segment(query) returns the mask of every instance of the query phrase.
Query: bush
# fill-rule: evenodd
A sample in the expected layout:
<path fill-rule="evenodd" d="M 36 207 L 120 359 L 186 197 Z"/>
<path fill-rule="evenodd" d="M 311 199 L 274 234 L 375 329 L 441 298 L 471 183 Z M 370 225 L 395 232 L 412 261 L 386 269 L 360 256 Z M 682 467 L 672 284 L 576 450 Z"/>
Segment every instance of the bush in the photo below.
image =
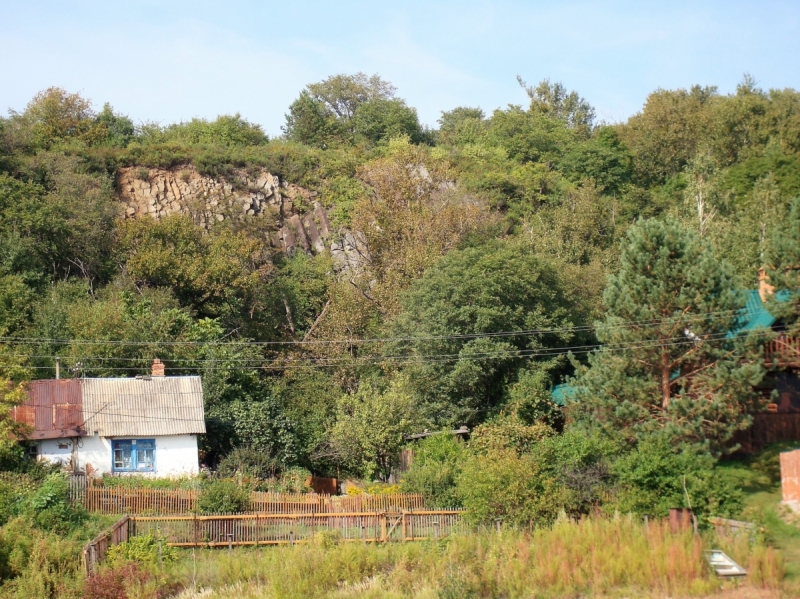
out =
<path fill-rule="evenodd" d="M 25 514 L 35 526 L 42 530 L 63 533 L 68 532 L 85 521 L 88 515 L 84 508 L 78 504 L 73 504 L 69 498 L 69 487 L 67 475 L 63 473 L 54 473 L 47 476 L 39 488 L 30 496 L 24 509 Z"/>
<path fill-rule="evenodd" d="M 676 447 L 664 440 L 651 440 L 640 443 L 637 448 L 618 459 L 611 466 L 617 489 L 615 499 L 607 505 L 607 509 L 662 517 L 667 515 L 670 508 L 691 507 L 698 515 L 731 517 L 741 510 L 743 503 L 743 494 L 730 481 L 715 469 L 716 461 L 712 456 L 690 447 Z"/>
<path fill-rule="evenodd" d="M 159 539 L 150 534 L 134 537 L 127 541 L 111 547 L 108 551 L 107 556 L 109 562 L 113 564 L 120 564 L 126 562 L 137 562 L 143 564 L 157 565 L 159 562 Z M 161 553 L 161 563 L 168 563 L 177 560 L 178 555 L 177 550 L 173 547 L 167 547 L 166 542 L 162 542 Z"/>
<path fill-rule="evenodd" d="M 86 579 L 84 586 L 84 599 L 162 599 L 173 595 L 179 589 L 173 584 L 168 584 L 140 565 L 130 562 L 120 567 L 105 570 Z"/>
<path fill-rule="evenodd" d="M 197 509 L 201 514 L 222 513 L 246 511 L 249 507 L 249 489 L 238 484 L 233 480 L 216 479 L 209 482 L 202 488 L 198 502 Z"/>
<path fill-rule="evenodd" d="M 426 505 L 440 507 L 453 507 L 459 504 L 456 488 L 456 478 L 460 470 L 460 463 L 464 453 L 464 444 L 450 435 L 434 435 L 422 441 L 414 448 L 413 458 L 410 468 L 404 475 L 401 482 L 401 491 L 411 493 L 417 493 L 425 497 Z"/>
<path fill-rule="evenodd" d="M 264 452 L 249 448 L 235 448 L 218 463 L 217 474 L 224 478 L 230 478 L 238 475 L 246 478 L 263 479 L 274 478 L 280 470 L 280 465 L 277 459 Z"/>

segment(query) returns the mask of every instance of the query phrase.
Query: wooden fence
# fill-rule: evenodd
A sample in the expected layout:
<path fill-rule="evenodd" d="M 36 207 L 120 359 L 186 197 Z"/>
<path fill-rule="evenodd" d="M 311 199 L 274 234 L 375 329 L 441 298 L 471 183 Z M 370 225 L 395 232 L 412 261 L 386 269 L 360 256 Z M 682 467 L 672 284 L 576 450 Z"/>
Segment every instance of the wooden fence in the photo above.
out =
<path fill-rule="evenodd" d="M 746 430 L 737 432 L 731 442 L 741 445 L 737 453 L 750 455 L 756 453 L 771 443 L 786 441 L 800 441 L 800 413 L 779 413 L 761 412 L 753 415 L 753 424 Z"/>
<path fill-rule="evenodd" d="M 369 543 L 404 542 L 443 538 L 464 530 L 463 511 L 455 510 L 413 511 L 396 513 L 378 512 L 323 513 L 311 514 L 273 514 L 269 513 L 201 516 L 125 516 L 86 545 L 83 550 L 83 563 L 87 577 L 96 572 L 98 566 L 106 557 L 110 547 L 135 537 L 151 534 L 172 547 L 217 547 L 287 545 L 310 542 L 320 532 L 334 533 L 336 541 Z"/>
<path fill-rule="evenodd" d="M 413 494 L 333 496 L 310 493 L 285 494 L 261 492 L 251 492 L 248 511 L 272 514 L 307 514 L 357 512 L 396 512 L 425 509 L 425 503 L 421 495 Z M 108 514 L 153 515 L 182 515 L 196 511 L 200 492 L 195 490 L 112 487 L 97 487 L 89 485 L 77 491 L 73 498 L 82 502 L 89 511 Z"/>
<path fill-rule="evenodd" d="M 151 534 L 164 539 L 168 546 L 183 547 L 218 547 L 251 546 L 308 543 L 320 532 L 332 532 L 338 541 L 372 543 L 398 541 L 405 542 L 441 538 L 454 534 L 464 529 L 463 512 L 455 510 L 405 511 L 398 513 L 376 512 L 323 513 L 311 514 L 248 514 L 201 516 L 131 516 L 133 535 Z"/>
<path fill-rule="evenodd" d="M 105 558 L 109 547 L 127 541 L 132 535 L 131 519 L 126 515 L 110 528 L 88 543 L 83 549 L 83 562 L 85 570 L 87 576 L 95 572 L 97 567 Z"/>

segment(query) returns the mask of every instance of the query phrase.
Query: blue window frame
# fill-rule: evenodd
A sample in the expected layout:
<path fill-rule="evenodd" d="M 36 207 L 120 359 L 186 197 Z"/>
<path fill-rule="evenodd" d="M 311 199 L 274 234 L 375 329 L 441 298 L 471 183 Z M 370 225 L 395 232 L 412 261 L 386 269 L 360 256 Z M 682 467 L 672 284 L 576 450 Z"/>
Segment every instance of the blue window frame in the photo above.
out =
<path fill-rule="evenodd" d="M 112 472 L 155 472 L 155 439 L 121 439 L 112 441 Z"/>

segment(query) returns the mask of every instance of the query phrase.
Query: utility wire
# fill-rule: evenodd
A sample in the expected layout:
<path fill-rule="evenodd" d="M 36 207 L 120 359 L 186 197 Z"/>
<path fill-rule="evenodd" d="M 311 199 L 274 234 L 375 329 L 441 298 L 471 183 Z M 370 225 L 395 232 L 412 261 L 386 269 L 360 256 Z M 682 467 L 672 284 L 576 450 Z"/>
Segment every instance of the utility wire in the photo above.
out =
<path fill-rule="evenodd" d="M 66 339 L 35 337 L 0 337 L 0 343 L 36 345 L 45 343 L 71 345 L 120 345 L 143 346 L 216 346 L 220 347 L 243 346 L 296 346 L 373 343 L 385 342 L 474 339 L 488 337 L 503 337 L 544 335 L 568 332 L 579 332 L 596 330 L 600 328 L 631 328 L 651 326 L 660 326 L 665 324 L 698 320 L 721 320 L 724 315 L 734 315 L 742 310 L 727 310 L 694 315 L 684 315 L 666 318 L 603 324 L 599 326 L 590 325 L 510 331 L 431 336 L 399 337 L 388 337 L 357 339 L 270 341 L 236 341 L 223 343 L 219 341 L 138 341 L 116 340 Z"/>

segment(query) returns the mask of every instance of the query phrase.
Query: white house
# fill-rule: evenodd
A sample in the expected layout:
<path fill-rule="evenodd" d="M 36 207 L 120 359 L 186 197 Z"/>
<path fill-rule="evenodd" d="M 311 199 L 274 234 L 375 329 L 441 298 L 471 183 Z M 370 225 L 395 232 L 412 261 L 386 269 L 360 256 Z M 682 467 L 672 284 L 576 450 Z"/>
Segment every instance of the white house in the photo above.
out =
<path fill-rule="evenodd" d="M 127 474 L 140 474 L 158 477 L 196 474 L 199 469 L 197 435 L 205 433 L 204 406 L 200 376 L 164 376 L 163 364 L 156 359 L 152 376 L 132 378 L 90 378 L 41 380 L 30 383 L 28 400 L 14 409 L 15 419 L 31 426 L 33 430 L 28 436 L 38 459 L 61 463 L 73 472 Z"/>

